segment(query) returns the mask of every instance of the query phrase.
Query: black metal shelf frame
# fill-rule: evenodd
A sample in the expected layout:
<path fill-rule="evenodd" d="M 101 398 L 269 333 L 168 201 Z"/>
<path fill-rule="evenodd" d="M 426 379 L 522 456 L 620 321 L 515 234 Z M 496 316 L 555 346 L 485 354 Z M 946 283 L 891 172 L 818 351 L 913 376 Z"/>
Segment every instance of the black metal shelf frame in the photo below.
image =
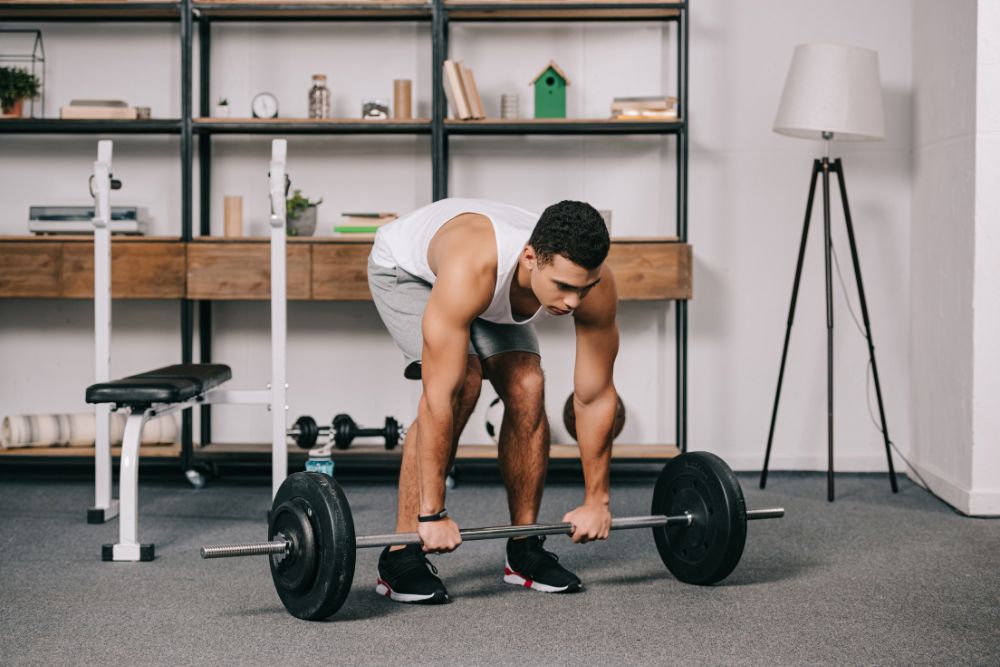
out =
<path fill-rule="evenodd" d="M 195 121 L 193 127 L 195 134 L 202 135 L 234 134 L 247 135 L 305 135 L 384 134 L 429 135 L 433 131 L 430 122 L 386 122 L 375 120 L 367 123 L 352 122 L 348 123 L 324 122 L 271 122 L 263 123 L 232 121 L 221 123 L 208 123 Z"/>
<path fill-rule="evenodd" d="M 30 3 L 6 2 L 0 5 L 0 21 L 65 22 L 179 22 L 184 12 L 185 2 L 146 2 L 125 4 L 120 2 L 50 2 Z"/>
<path fill-rule="evenodd" d="M 133 134 L 156 135 L 177 135 L 181 133 L 182 119 L 120 120 L 72 120 L 50 119 L 25 119 L 7 119 L 0 122 L 0 133 L 17 134 Z"/>
<path fill-rule="evenodd" d="M 685 125 L 681 122 L 637 121 L 611 121 L 596 119 L 592 121 L 578 121 L 563 123 L 508 122 L 472 121 L 447 121 L 444 126 L 444 132 L 449 135 L 639 135 L 649 134 L 662 135 L 679 134 Z"/>
<path fill-rule="evenodd" d="M 210 236 L 212 135 L 220 134 L 269 135 L 304 134 L 396 134 L 431 135 L 432 200 L 448 197 L 450 135 L 591 135 L 676 135 L 676 234 L 680 243 L 687 243 L 688 85 L 689 19 L 690 1 L 667 3 L 563 3 L 516 5 L 432 1 L 424 3 L 368 4 L 310 3 L 237 4 L 185 1 L 157 3 L 11 3 L 0 6 L 0 21 L 179 22 L 181 47 L 181 118 L 133 121 L 30 119 L 0 122 L 0 133 L 150 134 L 180 135 L 182 241 L 193 239 L 194 140 L 198 142 L 200 235 Z M 678 122 L 607 121 L 551 123 L 446 122 L 447 106 L 442 77 L 443 62 L 448 58 L 449 27 L 451 22 L 595 22 L 656 21 L 677 23 Z M 210 115 L 211 23 L 221 21 L 258 22 L 297 21 L 431 22 L 432 39 L 432 117 L 429 123 L 285 123 L 197 122 L 193 111 L 194 31 L 198 31 L 199 115 L 202 119 Z M 212 357 L 212 324 L 211 301 L 181 300 L 182 362 L 193 362 L 194 328 L 197 320 L 200 361 L 208 363 Z M 676 340 L 676 439 L 681 451 L 687 450 L 687 356 L 688 336 L 687 301 L 675 302 Z M 181 465 L 188 470 L 194 463 L 191 409 L 183 411 Z M 207 406 L 201 408 L 201 443 L 211 443 L 211 412 Z M 640 15 L 646 9 L 662 15 Z M 614 11 L 628 12 L 615 17 Z"/>
<path fill-rule="evenodd" d="M 630 3 L 546 4 L 526 8 L 521 6 L 448 3 L 443 0 L 433 0 L 429 14 L 409 14 L 394 8 L 379 16 L 385 20 L 406 21 L 430 19 L 432 24 L 432 117 L 430 125 L 411 129 L 373 124 L 329 125 L 224 123 L 198 126 L 199 144 L 201 234 L 209 235 L 211 135 L 222 133 L 261 134 L 353 134 L 374 132 L 431 133 L 432 188 L 434 201 L 448 197 L 449 153 L 449 135 L 519 134 L 573 135 L 642 134 L 676 135 L 677 139 L 677 235 L 680 242 L 687 242 L 688 24 L 687 3 Z M 448 56 L 450 22 L 512 22 L 521 20 L 542 21 L 583 21 L 658 20 L 678 23 L 677 56 L 677 79 L 679 87 L 679 122 L 614 122 L 530 123 L 446 122 L 447 107 L 442 78 L 443 65 Z M 218 20 L 273 20 L 269 13 L 284 11 L 282 5 L 252 6 L 259 14 L 248 15 L 246 6 L 200 4 L 195 11 L 199 23 L 200 111 L 202 116 L 208 116 L 211 22 Z M 676 340 L 676 443 L 683 452 L 687 450 L 687 361 L 688 329 L 686 300 L 677 300 L 675 304 Z M 202 300 L 199 304 L 200 361 L 211 362 L 211 303 Z M 655 17 L 574 16 L 578 10 L 623 10 L 678 10 L 675 15 Z M 324 16 L 325 5 L 309 5 L 310 20 L 366 20 L 365 16 L 346 13 L 343 4 Z M 203 406 L 201 414 L 201 443 L 211 442 L 211 411 Z M 524 17 L 520 13 L 551 12 L 542 17 Z M 301 13 L 292 13 L 287 20 L 302 20 Z M 183 450 L 189 452 L 191 447 L 185 434 Z M 462 14 L 470 11 L 477 12 L 473 17 Z M 351 5 L 350 10 L 363 9 Z"/>

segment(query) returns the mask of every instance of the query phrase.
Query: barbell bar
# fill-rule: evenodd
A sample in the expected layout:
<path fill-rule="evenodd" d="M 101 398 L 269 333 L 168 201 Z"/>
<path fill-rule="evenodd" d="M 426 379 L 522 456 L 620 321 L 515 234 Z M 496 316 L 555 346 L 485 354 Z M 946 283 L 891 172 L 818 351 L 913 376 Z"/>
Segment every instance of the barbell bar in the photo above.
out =
<path fill-rule="evenodd" d="M 509 525 L 463 529 L 459 531 L 463 541 L 497 539 L 560 534 L 572 535 L 575 527 L 570 523 L 555 523 L 551 524 Z M 201 556 L 206 559 L 265 555 L 287 554 L 293 545 L 291 540 L 284 539 L 275 541 L 232 545 L 210 545 L 201 548 Z M 690 526 L 694 520 L 693 514 L 687 513 L 682 515 L 668 516 L 653 515 L 612 518 L 611 530 L 620 530 L 667 527 L 671 525 Z M 382 534 L 356 537 L 355 548 L 382 548 L 395 545 L 413 545 L 422 543 L 418 533 L 404 533 Z M 780 518 L 784 516 L 784 508 L 746 510 L 746 520 L 756 520 Z"/>

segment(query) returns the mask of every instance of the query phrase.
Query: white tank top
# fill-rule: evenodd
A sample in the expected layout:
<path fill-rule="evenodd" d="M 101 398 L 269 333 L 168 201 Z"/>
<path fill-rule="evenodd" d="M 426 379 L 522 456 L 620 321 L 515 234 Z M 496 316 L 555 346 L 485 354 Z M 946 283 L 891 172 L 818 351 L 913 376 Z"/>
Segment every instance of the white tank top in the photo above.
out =
<path fill-rule="evenodd" d="M 496 241 L 498 262 L 494 295 L 488 307 L 479 317 L 491 322 L 524 325 L 548 314 L 542 307 L 528 319 L 515 319 L 512 313 L 509 296 L 511 283 L 516 272 L 519 257 L 538 220 L 540 215 L 514 206 L 482 199 L 448 198 L 433 203 L 403 216 L 379 229 L 376 235 L 370 259 L 377 265 L 388 268 L 397 267 L 434 285 L 436 277 L 429 265 L 427 256 L 430 243 L 437 231 L 446 223 L 461 214 L 470 212 L 483 215 L 491 221 Z"/>

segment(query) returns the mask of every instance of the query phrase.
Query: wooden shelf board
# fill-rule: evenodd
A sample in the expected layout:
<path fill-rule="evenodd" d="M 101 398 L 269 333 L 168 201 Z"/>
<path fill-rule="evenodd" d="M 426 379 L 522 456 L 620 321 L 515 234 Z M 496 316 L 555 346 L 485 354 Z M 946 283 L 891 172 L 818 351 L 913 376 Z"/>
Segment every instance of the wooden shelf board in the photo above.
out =
<path fill-rule="evenodd" d="M 408 0 L 212 0 L 194 2 L 193 7 L 205 16 L 215 19 L 225 19 L 302 18 L 360 19 L 405 20 L 430 20 L 432 13 L 432 3 Z"/>
<path fill-rule="evenodd" d="M 637 134 L 668 135 L 680 132 L 685 124 L 679 120 L 648 119 L 576 118 L 561 119 L 541 118 L 498 119 L 488 118 L 467 120 L 445 119 L 445 132 L 455 135 L 496 134 L 519 136 L 536 134 L 547 135 L 628 135 Z"/>
<path fill-rule="evenodd" d="M 673 458 L 681 453 L 676 446 L 663 444 L 616 444 L 612 447 L 612 460 L 656 460 Z M 206 446 L 196 448 L 196 452 L 215 455 L 234 455 L 247 454 L 270 455 L 271 447 L 270 443 L 213 443 Z M 386 450 L 382 445 L 358 443 L 345 450 L 333 450 L 332 458 L 399 457 L 402 449 Z M 490 460 L 497 458 L 497 446 L 492 444 L 486 445 L 469 444 L 459 446 L 456 456 L 456 460 Z M 579 459 L 579 450 L 576 444 L 552 444 L 549 457 L 554 460 L 570 460 Z M 289 455 L 297 453 L 304 457 L 308 452 L 289 444 Z"/>
<path fill-rule="evenodd" d="M 134 6 L 138 7 L 149 6 L 168 6 L 179 7 L 180 3 L 161 0 L 12 0 L 14 1 L 4 0 L 0 5 L 11 7 L 16 7 L 20 5 L 29 6 L 37 6 L 56 5 L 69 7 L 78 6 L 104 6 L 120 8 Z"/>
<path fill-rule="evenodd" d="M 331 135 L 374 134 L 423 136 L 431 134 L 432 126 L 430 119 L 425 118 L 400 120 L 387 119 L 339 118 L 324 119 L 294 118 L 262 119 L 258 118 L 195 118 L 193 124 L 194 132 L 201 134 L 229 134 L 236 135 L 247 134 L 254 135 L 275 133 L 309 135 Z"/>
<path fill-rule="evenodd" d="M 0 133 L 9 134 L 99 134 L 130 135 L 135 134 L 144 135 L 177 135 L 181 133 L 181 120 L 173 118 L 135 119 L 72 119 L 50 118 L 24 118 L 0 118 Z M 139 20 L 134 13 L 111 18 L 122 21 L 129 20 Z M 0 3 L 0 19 L 15 18 L 9 15 Z"/>
<path fill-rule="evenodd" d="M 229 458 L 250 457 L 268 460 L 271 454 L 271 445 L 267 443 L 213 443 L 203 447 L 195 444 L 195 456 L 207 458 Z M 680 455 L 679 449 L 673 445 L 659 444 L 614 444 L 612 452 L 612 461 L 647 461 L 652 462 L 670 459 Z M 9 459 L 44 458 L 94 459 L 95 447 L 26 447 L 24 448 L 0 449 L 0 460 Z M 380 444 L 357 443 L 347 450 L 333 450 L 332 457 L 336 460 L 367 460 L 394 461 L 400 458 L 402 449 L 387 450 Z M 457 461 L 495 461 L 497 457 L 497 445 L 459 445 L 456 457 Z M 140 451 L 140 460 L 172 458 L 180 458 L 182 448 L 177 443 L 169 445 L 141 446 Z M 572 461 L 580 459 L 578 445 L 552 444 L 549 458 L 554 461 Z M 293 460 L 305 460 L 308 456 L 308 451 L 289 444 L 289 458 Z M 121 446 L 112 447 L 112 456 L 118 459 L 121 455 Z"/>
<path fill-rule="evenodd" d="M 0 235 L 0 243 L 12 242 L 57 243 L 75 242 L 86 243 L 93 243 L 93 237 L 88 234 L 76 234 L 72 235 Z M 113 245 L 123 242 L 164 243 L 181 241 L 179 236 L 153 236 L 115 235 L 112 243 Z"/>
<path fill-rule="evenodd" d="M 410 124 L 425 124 L 430 125 L 431 119 L 419 118 L 402 120 L 386 119 L 338 118 L 276 118 L 272 119 L 254 118 L 223 118 L 197 117 L 192 120 L 197 124 L 208 125 L 218 125 L 251 123 L 265 126 L 276 124 L 326 124 L 330 125 L 347 124 L 382 124 L 387 125 Z"/>
<path fill-rule="evenodd" d="M 0 457 L 40 457 L 95 458 L 95 447 L 23 447 L 21 448 L 0 449 Z M 140 447 L 140 458 L 177 458 L 182 450 L 179 444 L 169 444 L 167 445 L 148 445 Z M 121 446 L 114 446 L 111 453 L 115 457 L 121 457 Z"/>
<path fill-rule="evenodd" d="M 50 19 L 66 19 L 98 17 L 113 20 L 135 20 L 166 19 L 172 21 L 179 20 L 181 12 L 181 3 L 158 0 L 17 0 L 0 2 L 0 19 L 29 19 L 35 21 Z"/>
<path fill-rule="evenodd" d="M 374 239 L 374 234 L 347 234 L 338 236 L 288 237 L 288 243 L 304 244 L 371 243 Z M 664 243 L 680 243 L 679 238 L 675 236 L 627 236 L 625 237 L 612 237 L 612 243 L 647 243 L 651 244 Z M 269 237 L 261 236 L 249 236 L 245 237 L 198 237 L 191 243 L 227 243 L 244 242 L 269 243 Z M 0 242 L 4 241 L 4 237 L 0 237 Z"/>
<path fill-rule="evenodd" d="M 598 117 L 594 118 L 526 118 L 512 119 L 492 118 L 463 120 L 450 118 L 445 120 L 447 125 L 462 125 L 490 124 L 516 126 L 521 125 L 549 125 L 572 124 L 602 123 L 610 125 L 618 125 L 628 123 L 660 124 L 665 123 L 677 123 L 678 119 L 624 118 L 617 118 Z"/>
<path fill-rule="evenodd" d="M 184 243 L 173 237 L 136 237 L 113 242 L 113 298 L 143 299 L 267 300 L 270 292 L 268 238 L 212 238 Z M 93 293 L 93 262 L 92 239 L 87 236 L 61 237 L 0 237 L 0 298 L 91 298 Z M 290 300 L 341 301 L 370 301 L 365 265 L 372 243 L 371 236 L 359 237 L 330 237 L 291 239 L 287 247 L 288 262 L 287 293 Z M 669 237 L 614 238 L 607 261 L 617 277 L 619 298 L 623 301 L 692 299 L 692 247 Z"/>
<path fill-rule="evenodd" d="M 505 20 L 558 19 L 562 20 L 585 19 L 649 19 L 653 20 L 672 19 L 678 17 L 685 6 L 684 2 L 656 0 L 445 0 L 445 6 L 450 19 L 469 20 Z"/>

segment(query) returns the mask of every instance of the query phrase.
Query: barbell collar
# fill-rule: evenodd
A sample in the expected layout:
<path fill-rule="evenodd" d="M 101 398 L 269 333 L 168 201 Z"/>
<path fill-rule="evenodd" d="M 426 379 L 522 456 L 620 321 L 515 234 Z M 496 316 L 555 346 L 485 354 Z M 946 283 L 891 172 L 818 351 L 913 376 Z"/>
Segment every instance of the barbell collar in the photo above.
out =
<path fill-rule="evenodd" d="M 262 543 L 230 545 L 203 546 L 200 551 L 201 557 L 206 559 L 262 555 L 284 555 L 289 553 L 292 545 L 290 541 L 282 540 Z"/>

